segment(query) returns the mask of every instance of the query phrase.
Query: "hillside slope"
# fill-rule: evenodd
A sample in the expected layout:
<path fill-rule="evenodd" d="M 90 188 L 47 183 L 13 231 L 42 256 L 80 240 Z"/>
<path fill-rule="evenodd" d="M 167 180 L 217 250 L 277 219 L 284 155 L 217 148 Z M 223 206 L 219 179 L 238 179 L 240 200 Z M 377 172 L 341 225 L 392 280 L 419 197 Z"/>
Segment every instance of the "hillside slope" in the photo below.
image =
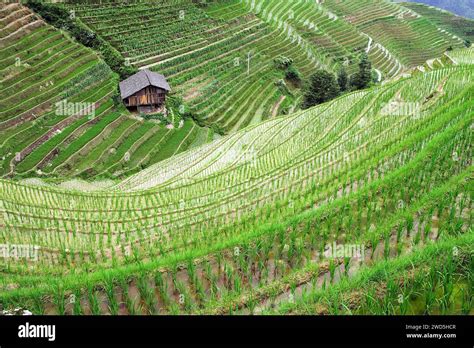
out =
<path fill-rule="evenodd" d="M 357 27 L 360 31 L 367 35 L 398 59 L 403 66 L 411 67 L 423 64 L 426 60 L 440 56 L 449 47 L 463 47 L 463 41 L 449 33 L 443 32 L 430 21 L 407 8 L 388 1 L 373 0 L 351 1 L 326 0 L 323 5 L 330 9 L 350 23 Z"/>
<path fill-rule="evenodd" d="M 172 1 L 159 2 L 147 1 L 128 4 L 104 1 L 99 4 L 69 4 L 65 7 L 74 12 L 78 18 L 121 52 L 133 66 L 152 69 L 167 76 L 176 93 L 196 116 L 207 125 L 216 125 L 225 132 L 234 132 L 249 125 L 296 109 L 302 93 L 297 83 L 285 78 L 285 72 L 275 66 L 274 59 L 281 56 L 291 58 L 304 79 L 320 67 L 336 73 L 344 66 L 350 74 L 356 71 L 360 54 L 366 51 L 383 80 L 390 78 L 429 59 L 441 56 L 448 47 L 461 47 L 463 41 L 439 30 L 433 24 L 406 8 L 383 0 L 359 1 L 352 0 L 343 2 L 329 0 L 322 3 L 306 0 L 273 0 L 251 1 L 228 0 L 212 1 L 207 4 L 186 0 Z"/>
<path fill-rule="evenodd" d="M 375 260 L 395 260 L 392 268 L 419 264 L 456 246 L 472 257 L 472 138 L 474 107 L 474 71 L 472 50 L 454 51 L 456 65 L 433 70 L 367 90 L 353 93 L 297 114 L 266 121 L 165 161 L 123 181 L 112 190 L 85 194 L 78 191 L 22 184 L 9 180 L 0 180 L 0 243 L 33 244 L 39 247 L 36 263 L 6 259 L 0 270 L 0 305 L 5 308 L 24 306 L 38 313 L 112 314 L 245 313 L 274 308 L 267 300 L 273 298 L 290 306 L 295 297 L 302 296 L 302 285 L 329 293 L 360 268 L 367 272 L 380 270 Z M 367 255 L 360 260 L 327 259 L 322 256 L 326 245 L 335 242 L 362 246 Z M 327 302 L 344 312 L 336 299 Z"/>
<path fill-rule="evenodd" d="M 123 108 L 114 106 L 113 96 L 117 94 L 118 78 L 94 51 L 81 45 L 64 32 L 56 29 L 47 24 L 27 8 L 16 3 L 2 4 L 0 10 L 0 82 L 2 89 L 2 99 L 0 103 L 0 176 L 19 177 L 41 176 L 46 178 L 80 176 L 88 178 L 95 177 L 116 177 L 132 173 L 195 145 L 199 145 L 212 139 L 212 133 L 209 129 L 200 127 L 189 119 L 181 123 L 179 119 L 175 120 L 174 129 L 167 129 L 165 125 L 134 118 Z"/>
<path fill-rule="evenodd" d="M 474 19 L 474 3 L 470 0 L 413 0 L 413 2 L 421 3 L 439 8 L 446 10 L 463 17 L 470 18 Z"/>
<path fill-rule="evenodd" d="M 460 37 L 471 42 L 474 42 L 474 20 L 461 17 L 440 9 L 422 4 L 420 4 L 409 2 L 403 2 L 402 5 L 413 10 L 423 16 L 429 19 L 439 27 L 450 32 L 451 32 Z"/>

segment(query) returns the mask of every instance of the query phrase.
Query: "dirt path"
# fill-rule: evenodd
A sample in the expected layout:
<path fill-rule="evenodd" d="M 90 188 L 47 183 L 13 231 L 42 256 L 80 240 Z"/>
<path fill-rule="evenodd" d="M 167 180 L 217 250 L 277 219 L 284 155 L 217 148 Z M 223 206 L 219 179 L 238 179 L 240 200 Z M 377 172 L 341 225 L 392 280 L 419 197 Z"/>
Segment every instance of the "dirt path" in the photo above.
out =
<path fill-rule="evenodd" d="M 276 103 L 272 109 L 271 116 L 273 118 L 277 116 L 279 108 L 282 103 L 286 98 L 286 96 L 284 95 L 282 96 L 281 96 L 277 103 Z"/>

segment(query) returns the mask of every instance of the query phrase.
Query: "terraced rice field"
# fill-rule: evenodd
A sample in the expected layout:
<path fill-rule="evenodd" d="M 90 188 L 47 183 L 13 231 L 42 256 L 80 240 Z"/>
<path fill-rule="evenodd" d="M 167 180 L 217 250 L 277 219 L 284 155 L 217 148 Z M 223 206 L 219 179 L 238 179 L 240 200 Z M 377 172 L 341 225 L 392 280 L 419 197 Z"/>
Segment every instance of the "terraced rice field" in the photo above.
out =
<path fill-rule="evenodd" d="M 163 3 L 145 2 L 138 5 L 113 4 L 99 5 L 83 5 L 71 7 L 81 20 L 116 47 L 129 61 L 133 65 L 154 70 L 165 75 L 189 108 L 201 117 L 202 121 L 209 125 L 216 124 L 227 132 L 242 128 L 253 122 L 270 117 L 272 109 L 282 94 L 274 84 L 281 74 L 274 68 L 273 59 L 278 55 L 289 55 L 296 61 L 296 65 L 306 77 L 316 66 L 315 62 L 307 57 L 305 52 L 277 30 L 269 27 L 258 17 L 246 11 L 239 1 L 225 1 L 221 4 L 202 9 L 187 1 L 170 1 Z M 140 26 L 131 25 L 138 20 L 142 21 Z M 262 93 L 254 93 L 257 89 Z"/>
<path fill-rule="evenodd" d="M 411 3 L 407 2 L 402 4 L 403 6 L 411 9 L 434 23 L 442 30 L 449 31 L 463 39 L 474 42 L 474 20 L 458 16 L 455 15 L 447 11 L 419 3 Z"/>
<path fill-rule="evenodd" d="M 290 85 L 290 91 L 283 90 L 274 83 L 283 78 L 282 72 L 275 68 L 274 59 L 279 56 L 290 57 L 304 78 L 318 67 L 337 72 L 344 66 L 349 73 L 355 72 L 360 54 L 367 51 L 381 78 L 389 79 L 409 68 L 422 64 L 428 59 L 440 56 L 449 45 L 460 46 L 459 40 L 439 31 L 428 21 L 406 8 L 380 0 L 362 1 L 351 1 L 346 6 L 330 0 L 321 4 L 307 0 L 244 0 L 214 1 L 207 5 L 199 6 L 187 0 L 171 1 L 161 2 L 147 1 L 136 3 L 65 4 L 84 23 L 121 52 L 131 65 L 141 68 L 148 68 L 166 75 L 187 108 L 206 125 L 217 125 L 222 132 L 229 133 L 296 108 L 301 94 L 301 90 Z M 401 45 L 396 42 L 398 28 L 401 28 Z M 363 22 L 358 18 L 368 13 Z M 348 11 L 354 15 L 345 16 Z"/>
<path fill-rule="evenodd" d="M 34 313 L 57 314 L 289 314 L 402 314 L 443 313 L 473 314 L 473 253 L 472 148 L 474 105 L 474 65 L 459 64 L 438 68 L 369 89 L 347 94 L 330 102 L 288 116 L 270 119 L 167 159 L 100 191 L 87 193 L 53 186 L 29 184 L 0 179 L 1 242 L 37 246 L 35 261 L 6 259 L 0 269 L 0 304 L 3 308 L 26 307 Z M 330 252 L 333 245 L 360 246 L 358 257 L 341 256 Z M 455 53 L 460 57 L 472 57 L 472 49 Z M 152 139 L 155 134 L 150 127 L 145 133 Z"/>
<path fill-rule="evenodd" d="M 459 65 L 459 64 L 464 65 L 469 65 L 474 64 L 474 59 L 473 61 L 474 54 L 474 50 L 472 47 L 468 49 L 451 52 L 446 56 L 450 57 L 454 62 L 454 64 Z"/>
<path fill-rule="evenodd" d="M 430 20 L 421 16 L 412 10 L 388 1 L 369 0 L 349 1 L 327 0 L 324 5 L 347 22 L 355 26 L 362 32 L 372 38 L 376 44 L 373 51 L 369 56 L 376 61 L 377 49 L 389 54 L 403 67 L 411 67 L 423 64 L 428 59 L 440 56 L 449 46 L 458 47 L 463 47 L 463 40 L 451 33 L 439 30 Z"/>
<path fill-rule="evenodd" d="M 71 176 L 94 177 L 110 177 L 135 172 L 170 155 L 186 150 L 194 141 L 206 143 L 208 130 L 198 126 L 190 120 L 186 121 L 180 129 L 177 121 L 174 130 L 166 129 L 164 125 L 133 119 L 126 109 L 115 106 L 112 98 L 117 92 L 118 78 L 94 51 L 79 44 L 63 32 L 50 26 L 24 6 L 13 3 L 1 6 L 0 49 L 0 82 L 2 90 L 0 117 L 0 175 L 4 177 L 18 176 L 67 177 Z M 58 111 L 57 102 L 73 103 L 80 106 L 72 111 Z M 124 156 L 131 160 L 122 160 Z"/>

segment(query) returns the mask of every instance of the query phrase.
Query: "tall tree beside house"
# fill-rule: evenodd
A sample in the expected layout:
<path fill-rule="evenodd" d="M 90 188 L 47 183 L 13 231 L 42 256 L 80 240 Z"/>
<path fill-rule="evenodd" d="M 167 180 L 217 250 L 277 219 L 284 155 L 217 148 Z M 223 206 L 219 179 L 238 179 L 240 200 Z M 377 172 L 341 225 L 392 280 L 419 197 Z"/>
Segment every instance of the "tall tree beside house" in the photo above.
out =
<path fill-rule="evenodd" d="M 354 89 L 362 89 L 367 88 L 370 84 L 372 80 L 372 65 L 366 53 L 362 53 L 359 64 L 359 71 L 353 75 L 352 74 L 351 81 L 351 87 Z"/>
<path fill-rule="evenodd" d="M 337 81 L 341 92 L 344 92 L 348 90 L 349 88 L 349 79 L 346 70 L 343 68 L 342 67 L 338 74 Z"/>
<path fill-rule="evenodd" d="M 309 83 L 306 90 L 302 107 L 305 109 L 315 105 L 320 104 L 335 98 L 339 95 L 340 91 L 339 86 L 334 75 L 331 73 L 324 70 L 317 70 L 310 78 Z"/>

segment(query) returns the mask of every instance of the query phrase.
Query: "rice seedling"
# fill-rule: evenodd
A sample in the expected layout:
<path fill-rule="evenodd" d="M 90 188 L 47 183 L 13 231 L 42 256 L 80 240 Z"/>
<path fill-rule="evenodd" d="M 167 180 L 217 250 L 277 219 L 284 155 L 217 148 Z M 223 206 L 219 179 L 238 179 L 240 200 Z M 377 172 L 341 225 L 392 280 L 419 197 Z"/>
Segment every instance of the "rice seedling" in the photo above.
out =
<path fill-rule="evenodd" d="M 101 314 L 101 310 L 98 297 L 97 298 L 97 293 L 93 284 L 88 284 L 87 289 L 87 296 L 91 312 L 94 315 L 99 315 Z"/>
<path fill-rule="evenodd" d="M 146 311 L 150 314 L 154 314 L 156 311 L 156 300 L 154 288 L 150 286 L 148 277 L 144 275 L 144 276 L 141 277 L 137 279 L 137 287 L 138 287 L 141 299 L 143 300 L 146 307 Z"/>

